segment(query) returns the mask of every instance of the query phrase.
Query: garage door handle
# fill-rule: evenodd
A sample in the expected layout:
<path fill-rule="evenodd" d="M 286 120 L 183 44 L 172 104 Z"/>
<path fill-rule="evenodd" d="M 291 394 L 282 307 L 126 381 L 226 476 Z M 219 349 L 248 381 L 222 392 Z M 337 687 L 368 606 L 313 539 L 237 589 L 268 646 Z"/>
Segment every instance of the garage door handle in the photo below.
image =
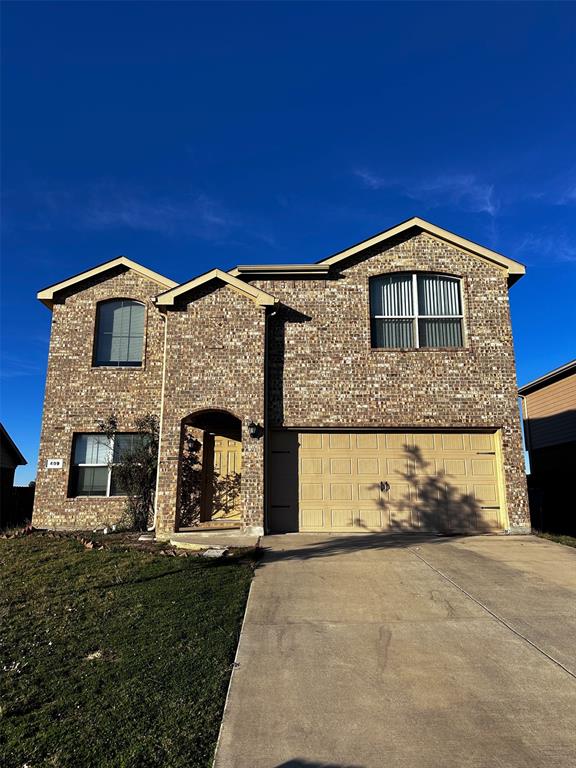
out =
<path fill-rule="evenodd" d="M 380 490 L 383 492 L 388 492 L 390 489 L 390 484 L 386 481 L 381 481 L 380 484 Z"/>

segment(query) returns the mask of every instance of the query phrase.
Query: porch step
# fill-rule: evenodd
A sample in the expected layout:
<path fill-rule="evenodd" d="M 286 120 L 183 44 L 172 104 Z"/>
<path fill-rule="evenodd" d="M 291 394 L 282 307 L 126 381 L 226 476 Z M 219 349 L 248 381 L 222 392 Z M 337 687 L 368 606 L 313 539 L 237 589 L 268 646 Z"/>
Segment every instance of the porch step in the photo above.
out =
<path fill-rule="evenodd" d="M 193 532 L 181 532 L 172 534 L 170 538 L 170 544 L 176 547 L 194 550 L 238 548 L 253 548 L 258 546 L 260 536 L 252 534 L 246 534 L 240 533 L 239 529 L 233 529 L 226 531 L 216 531 L 212 530 L 202 530 Z"/>
<path fill-rule="evenodd" d="M 241 531 L 241 523 L 220 522 L 210 521 L 192 527 L 180 530 L 179 533 L 184 534 L 193 534 L 206 531 Z"/>

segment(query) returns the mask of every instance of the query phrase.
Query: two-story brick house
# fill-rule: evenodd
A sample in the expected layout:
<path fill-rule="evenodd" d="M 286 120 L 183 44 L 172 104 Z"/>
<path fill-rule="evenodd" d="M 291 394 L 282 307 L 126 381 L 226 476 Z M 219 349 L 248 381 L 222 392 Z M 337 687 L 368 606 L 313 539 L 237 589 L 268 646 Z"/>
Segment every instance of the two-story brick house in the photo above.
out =
<path fill-rule="evenodd" d="M 158 413 L 161 423 L 155 526 L 160 538 L 178 529 L 184 516 L 184 470 L 190 438 L 196 441 L 199 521 L 238 519 L 245 528 L 273 531 L 528 531 L 529 523 L 507 288 L 525 272 L 521 264 L 415 217 L 376 236 L 314 264 L 240 266 L 228 273 L 216 269 L 181 285 L 121 257 L 44 289 L 37 295 L 53 312 L 34 522 L 37 527 L 84 528 L 113 523 L 121 517 L 125 502 L 114 480 L 114 461 L 131 438 L 135 418 L 146 413 Z M 113 411 L 121 431 L 114 444 L 104 444 L 94 425 Z M 226 506 L 214 489 L 214 477 L 240 481 L 240 497 Z"/>

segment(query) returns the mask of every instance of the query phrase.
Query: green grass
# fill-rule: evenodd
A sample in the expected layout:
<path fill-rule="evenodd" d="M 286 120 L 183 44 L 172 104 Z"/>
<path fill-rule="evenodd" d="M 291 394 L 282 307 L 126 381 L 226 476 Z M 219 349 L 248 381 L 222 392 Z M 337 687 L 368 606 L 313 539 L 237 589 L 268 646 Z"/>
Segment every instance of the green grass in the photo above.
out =
<path fill-rule="evenodd" d="M 0 764 L 4 767 L 144 768 L 151 767 L 210 766 L 252 572 L 251 564 L 234 561 L 208 561 L 197 558 L 163 557 L 150 551 L 87 550 L 78 541 L 34 535 L 25 538 L 0 540 L 0 678 Z"/>
<path fill-rule="evenodd" d="M 543 532 L 538 532 L 537 535 L 542 538 L 562 544 L 567 546 L 576 547 L 576 537 L 560 534 L 547 533 Z"/>

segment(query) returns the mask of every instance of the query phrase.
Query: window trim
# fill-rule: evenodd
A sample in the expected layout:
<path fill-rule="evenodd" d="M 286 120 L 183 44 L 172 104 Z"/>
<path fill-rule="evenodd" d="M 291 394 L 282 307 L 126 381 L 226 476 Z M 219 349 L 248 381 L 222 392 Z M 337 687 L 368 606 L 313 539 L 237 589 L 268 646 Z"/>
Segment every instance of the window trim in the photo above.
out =
<path fill-rule="evenodd" d="M 91 366 L 92 370 L 129 370 L 136 371 L 145 369 L 146 358 L 148 307 L 145 301 L 131 297 L 125 296 L 114 296 L 98 301 L 96 305 L 94 319 L 94 334 L 93 338 Z M 136 304 L 141 304 L 144 308 L 144 316 L 141 358 L 140 362 L 136 365 L 107 363 L 97 363 L 98 338 L 100 321 L 99 312 L 101 305 L 111 302 L 117 302 L 119 301 L 132 302 Z"/>
<path fill-rule="evenodd" d="M 133 432 L 119 432 L 113 435 L 109 439 L 109 445 L 106 452 L 107 456 L 107 460 L 105 464 L 83 463 L 75 463 L 75 458 L 76 440 L 81 436 L 89 436 L 96 435 L 106 439 L 106 435 L 98 432 L 74 432 L 72 438 L 69 485 L 68 498 L 88 498 L 105 499 L 126 498 L 127 494 L 111 494 L 112 474 L 114 467 L 120 466 L 121 462 L 113 462 L 114 452 L 114 446 L 116 434 L 121 435 L 138 435 L 143 433 L 131 431 Z M 77 468 L 100 468 L 105 467 L 107 470 L 106 494 L 81 494 L 77 493 L 77 489 L 76 472 Z"/>
<path fill-rule="evenodd" d="M 465 305 L 462 287 L 463 281 L 461 276 L 446 273 L 421 270 L 414 271 L 396 271 L 370 276 L 368 289 L 370 328 L 370 346 L 372 350 L 402 351 L 413 350 L 440 350 L 446 352 L 461 350 L 467 346 L 466 341 L 465 314 L 464 309 Z M 447 315 L 429 315 L 419 314 L 418 291 L 418 276 L 440 276 L 457 282 L 460 307 L 460 313 Z M 411 276 L 411 292 L 413 313 L 405 315 L 378 315 L 372 313 L 372 293 L 371 289 L 373 282 L 383 278 L 394 276 Z M 460 320 L 462 344 L 458 346 L 441 347 L 421 346 L 420 341 L 419 320 L 435 320 L 437 319 L 447 319 Z M 414 344 L 408 347 L 397 347 L 375 346 L 374 339 L 372 320 L 394 320 L 410 320 L 412 324 Z"/>

